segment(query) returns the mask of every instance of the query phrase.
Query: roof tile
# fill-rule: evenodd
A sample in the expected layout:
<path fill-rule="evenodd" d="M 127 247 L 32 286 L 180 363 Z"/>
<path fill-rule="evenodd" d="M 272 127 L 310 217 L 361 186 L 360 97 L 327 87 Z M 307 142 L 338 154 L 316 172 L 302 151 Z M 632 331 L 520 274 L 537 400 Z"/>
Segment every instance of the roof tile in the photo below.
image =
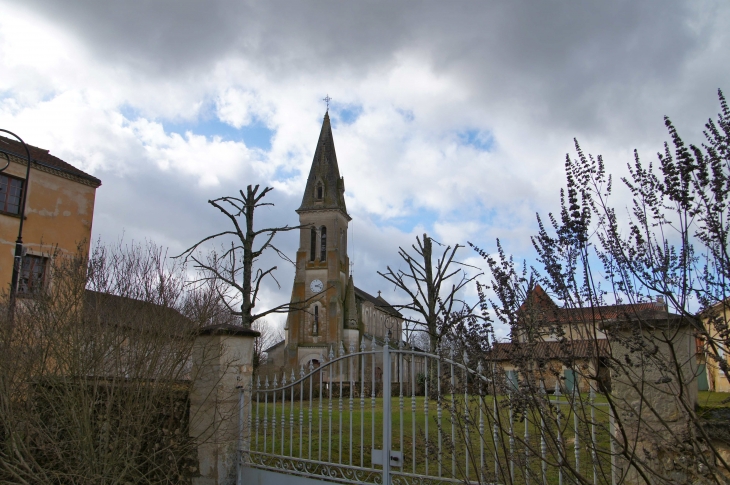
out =
<path fill-rule="evenodd" d="M 49 150 L 37 147 L 31 145 L 27 145 L 30 153 L 31 159 L 34 163 L 52 168 L 87 180 L 95 184 L 97 187 L 101 185 L 101 180 L 77 168 L 55 156 L 50 154 Z M 0 136 L 0 151 L 9 153 L 18 157 L 24 160 L 26 159 L 26 152 L 21 143 L 16 140 Z"/>

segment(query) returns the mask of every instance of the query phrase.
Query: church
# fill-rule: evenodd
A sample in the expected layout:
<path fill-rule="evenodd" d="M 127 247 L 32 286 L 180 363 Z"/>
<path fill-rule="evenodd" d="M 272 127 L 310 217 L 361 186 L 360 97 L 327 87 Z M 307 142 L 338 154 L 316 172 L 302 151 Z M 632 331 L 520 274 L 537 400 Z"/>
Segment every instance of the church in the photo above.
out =
<path fill-rule="evenodd" d="M 402 342 L 403 316 L 379 295 L 377 297 L 355 286 L 351 272 L 348 251 L 348 226 L 351 218 L 347 211 L 345 200 L 345 182 L 339 170 L 329 115 L 327 111 L 324 118 L 300 207 L 296 210 L 301 225 L 298 251 L 296 255 L 296 268 L 291 297 L 292 306 L 302 309 L 288 314 L 284 330 L 286 339 L 266 349 L 267 363 L 261 370 L 262 375 L 280 372 L 285 369 L 309 368 L 310 362 L 316 367 L 333 352 L 336 356 L 342 347 L 349 353 L 351 349 L 359 350 L 362 343 L 369 350 L 382 347 L 387 339 L 393 346 Z"/>

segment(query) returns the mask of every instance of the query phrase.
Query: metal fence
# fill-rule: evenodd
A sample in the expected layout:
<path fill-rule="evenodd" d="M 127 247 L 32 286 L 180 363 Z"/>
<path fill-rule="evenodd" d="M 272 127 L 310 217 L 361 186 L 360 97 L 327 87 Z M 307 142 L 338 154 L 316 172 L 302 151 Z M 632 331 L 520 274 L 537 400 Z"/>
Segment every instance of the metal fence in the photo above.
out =
<path fill-rule="evenodd" d="M 270 379 L 258 380 L 241 395 L 241 402 L 251 406 L 248 414 L 248 438 L 241 448 L 243 465 L 346 483 L 545 483 L 616 483 L 613 423 L 607 406 L 593 390 L 586 394 L 566 393 L 558 380 L 551 395 L 542 386 L 536 399 L 524 399 L 524 394 L 495 365 L 478 363 L 473 369 L 464 355 L 458 362 L 453 353 L 447 356 L 387 345 L 378 350 L 374 341 L 368 351 L 363 341 L 360 350 L 331 349 L 316 369 L 313 364 Z"/>

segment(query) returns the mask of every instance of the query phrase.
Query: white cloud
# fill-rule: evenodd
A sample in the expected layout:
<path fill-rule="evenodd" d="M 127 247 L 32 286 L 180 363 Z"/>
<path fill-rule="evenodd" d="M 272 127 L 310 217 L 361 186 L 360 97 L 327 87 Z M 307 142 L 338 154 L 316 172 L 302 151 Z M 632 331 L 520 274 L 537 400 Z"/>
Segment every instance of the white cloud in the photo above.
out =
<path fill-rule="evenodd" d="M 280 194 L 279 218 L 293 223 L 318 136 L 325 94 L 331 95 L 338 157 L 356 230 L 356 272 L 367 290 L 383 286 L 374 271 L 394 261 L 398 245 L 408 245 L 425 230 L 453 243 L 470 240 L 492 252 L 497 236 L 514 255 L 530 254 L 535 212 L 555 211 L 563 178 L 563 160 L 577 136 L 586 152 L 603 153 L 610 172 L 622 173 L 636 147 L 648 161 L 666 138 L 661 116 L 668 113 L 687 137 L 698 135 L 705 120 L 717 111 L 716 88 L 730 78 L 730 41 L 725 27 L 730 9 L 712 3 L 684 2 L 585 5 L 568 11 L 531 2 L 500 5 L 466 4 L 458 8 L 435 1 L 416 11 L 400 4 L 339 4 L 320 9 L 306 4 L 205 5 L 160 2 L 153 8 L 103 2 L 69 5 L 33 0 L 22 3 L 0 2 L 0 125 L 103 179 L 94 232 L 107 236 L 125 227 L 137 234 L 151 234 L 174 247 L 184 246 L 205 229 L 213 229 L 204 201 L 252 183 L 272 184 Z M 238 129 L 259 122 L 273 131 L 270 150 L 251 149 L 244 140 L 200 134 L 195 128 L 211 120 Z M 468 130 L 488 136 L 493 143 L 487 152 L 465 142 L 459 134 Z M 353 122 L 338 119 L 342 106 L 361 111 Z M 410 219 L 410 227 L 395 228 L 401 219 Z M 270 293 L 288 299 L 288 283 L 281 292 Z"/>

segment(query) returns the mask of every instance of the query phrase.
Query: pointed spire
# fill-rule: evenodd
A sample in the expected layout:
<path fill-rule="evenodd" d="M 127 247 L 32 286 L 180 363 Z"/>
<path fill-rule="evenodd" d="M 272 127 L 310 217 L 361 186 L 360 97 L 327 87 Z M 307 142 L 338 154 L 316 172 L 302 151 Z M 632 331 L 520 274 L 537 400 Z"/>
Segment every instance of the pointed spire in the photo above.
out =
<path fill-rule="evenodd" d="M 345 311 L 345 328 L 358 328 L 358 317 L 355 296 L 355 289 L 352 275 L 350 275 L 348 281 L 346 292 L 344 305 Z"/>
<path fill-rule="evenodd" d="M 322 127 L 310 170 L 305 191 L 301 205 L 297 212 L 324 209 L 338 209 L 350 220 L 346 208 L 344 196 L 344 179 L 340 176 L 328 111 L 324 117 Z"/>

